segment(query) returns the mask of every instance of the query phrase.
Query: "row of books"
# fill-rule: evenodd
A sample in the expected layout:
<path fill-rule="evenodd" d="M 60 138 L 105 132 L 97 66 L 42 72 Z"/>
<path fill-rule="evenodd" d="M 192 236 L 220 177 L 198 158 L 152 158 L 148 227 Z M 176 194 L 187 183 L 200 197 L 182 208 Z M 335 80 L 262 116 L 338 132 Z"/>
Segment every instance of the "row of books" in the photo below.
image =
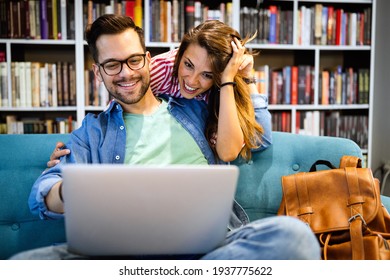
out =
<path fill-rule="evenodd" d="M 269 95 L 269 104 L 290 104 L 294 105 L 301 104 L 314 104 L 315 74 L 313 65 L 297 65 L 291 66 L 287 65 L 282 68 L 272 68 L 268 65 L 262 65 L 257 68 L 254 74 L 257 81 L 258 92 Z M 333 69 L 323 69 L 319 78 L 318 104 L 324 105 L 335 104 L 341 105 L 362 104 L 369 104 L 369 88 L 370 72 L 368 68 L 363 68 L 355 69 L 349 66 L 344 70 L 342 66 L 338 66 Z"/>
<path fill-rule="evenodd" d="M 371 8 L 365 8 L 360 12 L 349 12 L 343 9 L 332 6 L 326 6 L 322 4 L 316 4 L 310 7 L 303 5 L 298 9 L 297 28 L 297 44 L 302 45 L 371 45 Z M 293 44 L 293 11 L 273 4 L 266 8 L 242 7 L 240 11 L 240 33 L 244 35 L 248 33 L 253 33 L 257 31 L 257 35 L 256 40 L 252 43 L 269 44 Z"/>
<path fill-rule="evenodd" d="M 84 81 L 85 105 L 88 106 L 104 106 L 108 105 L 110 98 L 109 94 L 104 84 L 97 79 L 92 70 L 84 70 Z"/>
<path fill-rule="evenodd" d="M 83 5 L 83 17 L 84 27 L 89 24 L 92 24 L 95 19 L 104 14 L 117 14 L 126 15 L 132 18 L 137 26 L 143 27 L 143 5 L 142 0 L 109 0 L 105 1 L 99 0 L 84 0 Z"/>
<path fill-rule="evenodd" d="M 269 93 L 268 91 L 269 99 L 269 104 L 314 104 L 314 67 L 309 65 L 298 65 L 296 66 L 286 66 L 281 69 L 271 69 L 267 66 L 262 67 L 263 71 L 269 71 L 269 80 L 264 82 L 269 82 Z"/>
<path fill-rule="evenodd" d="M 58 0 L 42 0 L 38 1 L 34 0 L 0 0 L 0 38 L 40 39 L 53 39 L 58 40 L 75 39 L 74 7 L 74 1 Z"/>
<path fill-rule="evenodd" d="M 5 118 L 5 122 L 0 123 L 0 134 L 48 134 L 59 133 L 63 134 L 72 132 L 76 127 L 76 122 L 71 115 L 67 117 L 60 117 L 53 119 L 27 118 L 19 118 L 15 115 L 7 115 Z"/>
<path fill-rule="evenodd" d="M 47 63 L 37 62 L 25 62 L 11 62 L 11 97 L 9 100 L 8 88 L 7 84 L 8 76 L 6 62 L 1 62 L 0 64 L 1 100 L 0 107 L 7 107 L 21 108 L 44 107 L 71 106 L 76 106 L 76 85 L 75 64 L 68 62 Z"/>
<path fill-rule="evenodd" d="M 351 67 L 344 69 L 340 66 L 338 66 L 333 69 L 324 69 L 319 78 L 319 98 L 318 103 L 323 105 L 336 104 L 369 104 L 370 72 L 368 68 L 360 68 L 356 70 Z"/>
<path fill-rule="evenodd" d="M 67 62 L 48 63 L 34 62 L 11 62 L 11 86 L 12 90 L 10 100 L 9 98 L 7 82 L 7 66 L 6 62 L 0 62 L 0 107 L 28 108 L 41 107 L 76 106 L 76 87 L 75 64 Z M 103 83 L 97 80 L 92 70 L 84 70 L 85 86 L 84 84 L 85 96 L 85 106 L 107 106 L 109 99 L 109 95 Z"/>
<path fill-rule="evenodd" d="M 371 7 L 364 8 L 359 12 L 349 12 L 341 8 L 336 8 L 333 6 L 326 6 L 322 4 L 316 4 L 313 6 L 309 7 L 302 5 L 299 10 L 298 25 L 298 44 L 303 45 L 349 45 L 353 46 L 360 45 L 371 45 Z"/>
<path fill-rule="evenodd" d="M 180 42 L 182 36 L 187 30 L 195 26 L 208 19 L 216 19 L 226 23 L 232 26 L 232 2 L 214 4 L 211 8 L 203 2 L 190 0 L 183 1 L 179 0 L 149 0 L 150 7 L 149 8 L 150 13 L 149 18 L 151 19 L 149 32 L 150 36 L 148 39 L 152 42 Z M 84 26 L 91 23 L 99 16 L 106 13 L 111 13 L 127 15 L 133 18 L 135 22 L 138 26 L 143 26 L 143 10 L 142 1 L 136 0 L 123 1 L 116 0 L 103 2 L 105 1 L 88 0 L 83 6 L 84 14 Z"/>
<path fill-rule="evenodd" d="M 349 114 L 349 115 L 342 114 L 338 111 L 334 111 L 330 112 L 326 111 L 297 111 L 296 114 L 295 133 L 300 134 L 319 136 L 328 136 L 348 138 L 354 141 L 363 149 L 367 149 L 368 143 L 368 119 L 367 115 L 362 115 L 358 114 L 354 115 Z M 275 131 L 292 132 L 292 120 L 290 111 L 272 111 L 272 129 Z"/>
<path fill-rule="evenodd" d="M 266 8 L 242 7 L 240 11 L 240 33 L 242 36 L 251 35 L 257 32 L 257 37 L 250 43 L 267 44 L 293 44 L 293 11 L 283 9 L 275 5 L 272 5 Z"/>
<path fill-rule="evenodd" d="M 354 141 L 363 149 L 368 149 L 368 115 L 344 115 L 339 112 L 335 111 L 330 113 L 325 119 L 327 121 L 325 124 L 325 134 L 330 136 L 346 138 L 350 139 Z"/>

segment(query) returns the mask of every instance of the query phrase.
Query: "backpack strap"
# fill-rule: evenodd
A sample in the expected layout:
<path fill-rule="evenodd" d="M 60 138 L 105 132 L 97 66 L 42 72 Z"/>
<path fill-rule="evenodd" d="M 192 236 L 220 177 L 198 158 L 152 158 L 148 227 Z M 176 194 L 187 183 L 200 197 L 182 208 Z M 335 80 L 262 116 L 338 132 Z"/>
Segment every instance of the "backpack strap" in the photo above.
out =
<path fill-rule="evenodd" d="M 340 162 L 340 168 L 349 167 L 354 167 L 361 168 L 362 166 L 361 160 L 359 157 L 347 155 L 345 155 L 341 157 Z"/>
<path fill-rule="evenodd" d="M 364 197 L 360 194 L 359 181 L 356 167 L 346 167 L 345 172 L 350 196 L 348 200 L 347 205 L 351 210 L 351 217 L 349 218 L 350 236 L 351 239 L 352 257 L 353 260 L 361 260 L 365 259 L 364 247 L 363 240 L 363 226 L 366 227 L 366 223 L 363 217 L 363 209 Z"/>

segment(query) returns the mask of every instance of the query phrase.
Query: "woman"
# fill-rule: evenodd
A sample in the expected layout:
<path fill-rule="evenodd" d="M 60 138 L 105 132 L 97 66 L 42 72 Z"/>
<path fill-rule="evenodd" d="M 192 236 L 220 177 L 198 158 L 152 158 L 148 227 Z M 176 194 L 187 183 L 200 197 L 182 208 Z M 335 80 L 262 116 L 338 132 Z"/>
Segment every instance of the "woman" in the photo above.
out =
<path fill-rule="evenodd" d="M 209 103 L 209 118 L 205 134 L 213 150 L 217 159 L 227 162 L 236 159 L 239 154 L 245 159 L 250 159 L 252 150 L 265 148 L 271 143 L 271 118 L 267 106 L 267 95 L 258 94 L 256 85 L 251 77 L 253 65 L 253 55 L 248 52 L 244 45 L 255 37 L 241 39 L 240 34 L 228 25 L 216 20 L 209 20 L 199 25 L 185 34 L 178 49 L 152 57 L 151 65 L 151 87 L 154 95 L 169 94 L 177 97 L 190 98 L 196 98 Z M 50 167 L 58 163 L 58 158 L 63 155 L 69 153 L 69 150 L 60 150 L 62 143 L 58 143 L 47 165 Z"/>
<path fill-rule="evenodd" d="M 240 34 L 228 25 L 216 20 L 210 20 L 199 25 L 185 34 L 178 49 L 155 56 L 152 60 L 151 78 L 152 76 L 151 86 L 152 90 L 156 95 L 168 93 L 178 97 L 202 99 L 209 102 L 209 121 L 206 133 L 211 145 L 215 150 L 218 157 L 224 161 L 234 160 L 240 153 L 243 158 L 249 159 L 253 148 L 258 148 L 261 143 L 261 137 L 264 133 L 263 124 L 267 130 L 262 144 L 268 145 L 270 130 L 270 118 L 268 110 L 259 111 L 258 121 L 259 125 L 256 121 L 251 99 L 251 93 L 258 93 L 256 85 L 252 79 L 253 57 L 246 50 L 244 45 L 254 38 L 246 38 L 241 41 Z M 266 95 L 262 99 L 266 104 Z M 216 142 L 214 135 L 219 136 Z"/>

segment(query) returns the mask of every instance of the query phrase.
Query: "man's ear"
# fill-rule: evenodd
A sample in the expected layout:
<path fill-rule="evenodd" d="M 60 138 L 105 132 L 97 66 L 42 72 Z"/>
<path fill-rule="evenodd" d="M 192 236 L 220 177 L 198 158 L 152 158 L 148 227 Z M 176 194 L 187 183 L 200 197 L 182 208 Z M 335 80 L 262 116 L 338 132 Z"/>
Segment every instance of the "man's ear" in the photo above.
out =
<path fill-rule="evenodd" d="M 147 62 L 150 70 L 151 68 L 150 69 L 151 65 L 151 55 L 149 51 L 146 51 L 146 61 L 147 59 L 146 64 Z"/>
<path fill-rule="evenodd" d="M 94 64 L 92 64 L 94 74 L 96 78 L 97 78 L 99 82 L 103 82 L 103 78 L 101 76 L 100 69 L 98 65 Z"/>

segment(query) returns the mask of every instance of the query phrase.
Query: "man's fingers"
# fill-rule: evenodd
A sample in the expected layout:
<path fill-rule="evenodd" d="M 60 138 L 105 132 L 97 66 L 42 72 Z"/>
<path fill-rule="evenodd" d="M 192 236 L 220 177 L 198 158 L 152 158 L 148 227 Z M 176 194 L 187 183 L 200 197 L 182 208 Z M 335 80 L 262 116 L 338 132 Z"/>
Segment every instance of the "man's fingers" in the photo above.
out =
<path fill-rule="evenodd" d="M 51 160 L 47 162 L 47 167 L 50 168 L 56 165 L 61 161 L 58 160 Z"/>

